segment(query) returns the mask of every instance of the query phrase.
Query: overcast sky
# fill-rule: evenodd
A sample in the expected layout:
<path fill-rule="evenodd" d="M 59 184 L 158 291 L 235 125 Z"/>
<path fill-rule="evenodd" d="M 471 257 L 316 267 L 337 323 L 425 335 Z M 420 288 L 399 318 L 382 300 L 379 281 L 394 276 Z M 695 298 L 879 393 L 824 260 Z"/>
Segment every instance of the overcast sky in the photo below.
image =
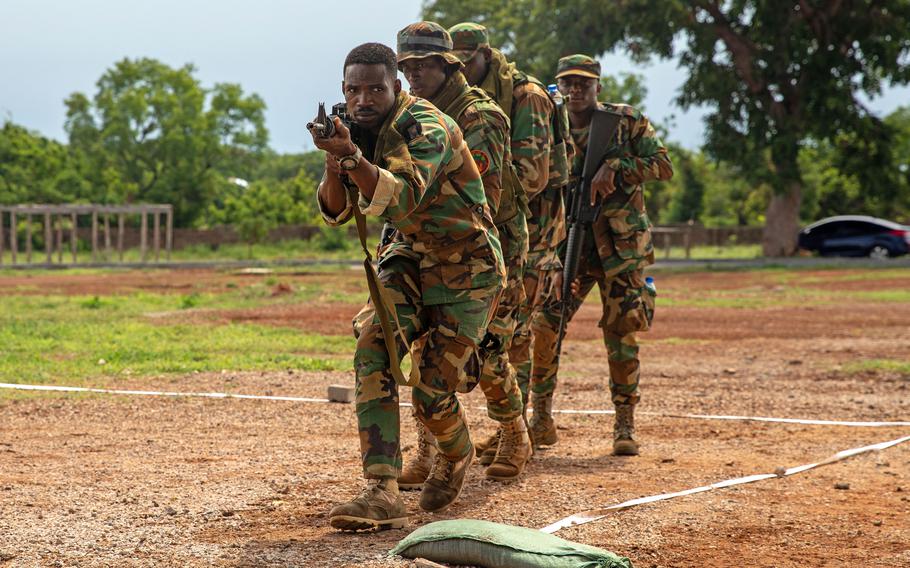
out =
<path fill-rule="evenodd" d="M 116 61 L 123 58 L 153 57 L 175 67 L 192 62 L 204 87 L 219 82 L 237 82 L 248 92 L 258 93 L 268 105 L 266 116 L 272 147 L 281 152 L 296 152 L 312 148 L 304 124 L 313 117 L 316 101 L 337 102 L 340 98 L 341 65 L 350 48 L 366 41 L 379 41 L 394 48 L 396 31 L 419 18 L 421 0 L 394 0 L 387 2 L 363 0 L 334 1 L 262 0 L 255 2 L 233 0 L 0 0 L 0 121 L 8 119 L 59 140 L 65 140 L 63 99 L 76 90 L 93 97 L 97 79 Z M 609 55 L 603 58 L 605 72 L 635 71 L 644 74 L 649 95 L 644 104 L 653 121 L 664 123 L 670 114 L 676 117 L 669 138 L 695 148 L 703 141 L 702 111 L 683 112 L 671 103 L 684 77 L 673 61 L 659 62 L 645 68 L 635 68 L 624 55 Z M 891 89 L 870 105 L 879 113 L 888 113 L 900 104 L 910 104 L 910 88 Z"/>

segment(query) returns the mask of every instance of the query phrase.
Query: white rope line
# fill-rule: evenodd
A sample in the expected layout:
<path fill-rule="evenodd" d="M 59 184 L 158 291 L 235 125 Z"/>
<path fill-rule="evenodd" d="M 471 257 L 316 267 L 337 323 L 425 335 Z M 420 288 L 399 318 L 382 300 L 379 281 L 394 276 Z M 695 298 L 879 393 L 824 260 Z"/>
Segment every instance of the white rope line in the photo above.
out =
<path fill-rule="evenodd" d="M 4 389 L 57 392 L 76 392 L 119 395 L 176 397 L 197 397 L 219 399 L 237 399 L 316 403 L 326 403 L 333 402 L 326 398 L 316 398 L 284 396 L 235 394 L 230 393 L 127 390 L 108 389 L 47 385 L 39 385 L 0 383 L 0 388 Z M 749 421 L 811 425 L 825 425 L 859 427 L 903 427 L 910 426 L 910 421 L 847 421 L 804 419 L 723 415 L 683 414 L 648 412 L 640 412 L 640 414 L 668 418 L 715 420 Z M 580 410 L 565 409 L 561 410 L 553 410 L 554 413 L 599 415 L 614 414 L 613 410 L 584 409 Z M 412 403 L 402 402 L 401 407 L 410 407 Z M 486 407 L 477 407 L 478 410 L 486 410 Z"/>
<path fill-rule="evenodd" d="M 781 468 L 775 473 L 757 474 L 718 482 L 708 485 L 672 493 L 667 493 L 634 499 L 602 508 L 589 510 L 571 515 L 539 530 L 551 534 L 568 527 L 584 524 L 602 519 L 612 512 L 626 509 L 634 506 L 651 503 L 718 489 L 797 474 L 822 466 L 832 464 L 863 453 L 883 450 L 910 440 L 910 435 L 900 438 L 880 443 L 841 451 L 820 462 L 793 467 L 785 469 Z"/>
<path fill-rule="evenodd" d="M 75 392 L 122 395 L 146 396 L 183 397 L 198 397 L 220 399 L 232 398 L 237 399 L 263 400 L 297 402 L 308 402 L 329 403 L 329 399 L 282 396 L 258 395 L 250 395 L 212 392 L 176 392 L 158 391 L 124 390 L 45 385 L 35 385 L 0 383 L 0 388 L 20 390 L 61 392 Z"/>

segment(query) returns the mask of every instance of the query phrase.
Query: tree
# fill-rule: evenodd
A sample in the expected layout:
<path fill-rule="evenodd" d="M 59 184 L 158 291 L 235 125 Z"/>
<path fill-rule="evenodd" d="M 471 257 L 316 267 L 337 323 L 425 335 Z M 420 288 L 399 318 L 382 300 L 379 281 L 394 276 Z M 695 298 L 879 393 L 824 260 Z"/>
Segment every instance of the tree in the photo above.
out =
<path fill-rule="evenodd" d="M 94 99 L 76 92 L 66 100 L 67 114 L 65 126 L 72 148 L 89 157 L 85 174 L 100 191 L 100 200 L 104 202 L 161 202 L 174 204 L 177 225 L 188 225 L 198 220 L 209 205 L 221 174 L 218 168 L 231 167 L 229 174 L 236 175 L 251 171 L 266 146 L 268 136 L 264 124 L 264 102 L 256 95 L 245 96 L 237 84 L 217 84 L 211 89 L 204 89 L 193 75 L 195 70 L 191 64 L 175 70 L 153 59 L 125 59 L 118 62 L 100 78 Z"/>
<path fill-rule="evenodd" d="M 90 186 L 78 173 L 79 156 L 72 155 L 68 148 L 64 145 L 31 132 L 23 127 L 7 121 L 0 129 L 0 203 L 7 204 L 36 203 L 59 203 L 83 200 L 89 197 Z"/>
<path fill-rule="evenodd" d="M 676 100 L 684 108 L 702 104 L 712 109 L 707 118 L 707 150 L 713 158 L 734 162 L 754 185 L 766 183 L 774 189 L 767 208 L 763 247 L 766 255 L 786 255 L 795 252 L 803 185 L 799 160 L 800 148 L 809 140 L 831 140 L 855 132 L 853 153 L 843 153 L 839 167 L 857 169 L 857 175 L 872 179 L 876 168 L 894 159 L 890 143 L 892 128 L 872 115 L 857 95 L 875 96 L 885 83 L 906 84 L 910 78 L 910 4 L 904 0 L 795 0 L 788 2 L 765 0 L 698 0 L 663 2 L 648 0 L 522 0 L 502 5 L 489 1 L 435 0 L 424 5 L 425 17 L 449 24 L 464 20 L 480 21 L 493 31 L 493 39 L 522 64 L 543 76 L 552 71 L 558 56 L 579 51 L 595 55 L 621 48 L 642 62 L 651 56 L 670 57 L 677 55 L 689 74 Z M 516 25 L 516 17 L 537 23 L 524 38 L 515 35 L 529 27 Z"/>

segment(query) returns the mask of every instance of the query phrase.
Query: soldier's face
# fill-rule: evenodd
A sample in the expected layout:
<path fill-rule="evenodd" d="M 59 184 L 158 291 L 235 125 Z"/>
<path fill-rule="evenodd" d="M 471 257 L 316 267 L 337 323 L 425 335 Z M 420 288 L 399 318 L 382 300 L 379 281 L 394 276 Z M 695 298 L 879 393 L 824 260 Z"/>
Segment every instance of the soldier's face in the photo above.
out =
<path fill-rule="evenodd" d="M 484 48 L 479 48 L 469 60 L 464 62 L 465 66 L 463 73 L 469 84 L 475 86 L 481 82 L 485 77 L 488 71 L 489 61 L 488 55 L 489 51 Z"/>
<path fill-rule="evenodd" d="M 431 99 L 437 95 L 447 78 L 445 71 L 445 61 L 440 57 L 433 56 L 417 59 L 407 59 L 398 65 L 408 82 L 413 95 L 426 99 Z"/>
<path fill-rule="evenodd" d="M 593 78 L 574 75 L 568 75 L 557 80 L 557 84 L 558 88 L 563 95 L 570 97 L 566 107 L 570 112 L 581 113 L 596 107 L 597 101 L 597 97 L 602 89 L 599 81 Z"/>
<path fill-rule="evenodd" d="M 372 131 L 378 131 L 389 113 L 394 109 L 396 97 L 401 89 L 401 82 L 382 64 L 351 64 L 345 69 L 342 87 L 348 113 L 352 116 L 358 125 Z"/>

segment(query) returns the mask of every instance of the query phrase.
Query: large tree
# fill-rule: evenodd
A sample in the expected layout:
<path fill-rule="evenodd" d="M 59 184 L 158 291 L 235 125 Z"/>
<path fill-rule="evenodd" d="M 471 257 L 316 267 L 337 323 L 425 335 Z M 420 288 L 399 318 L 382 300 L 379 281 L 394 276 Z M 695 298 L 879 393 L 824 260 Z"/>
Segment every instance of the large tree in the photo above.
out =
<path fill-rule="evenodd" d="M 153 59 L 123 59 L 106 72 L 97 83 L 97 91 L 92 99 L 81 93 L 75 93 L 67 99 L 66 129 L 73 149 L 90 157 L 91 163 L 85 174 L 98 187 L 105 190 L 100 199 L 110 202 L 161 202 L 174 204 L 177 224 L 188 225 L 198 220 L 211 201 L 221 175 L 243 176 L 254 170 L 257 157 L 265 150 L 268 136 L 264 124 L 264 102 L 256 95 L 245 96 L 236 84 L 218 84 L 206 90 L 194 76 L 194 67 L 190 65 L 175 69 Z"/>
<path fill-rule="evenodd" d="M 867 183 L 879 175 L 879 183 L 864 186 L 865 192 L 882 189 L 880 175 L 891 175 L 893 129 L 872 114 L 861 99 L 879 94 L 884 84 L 906 84 L 910 79 L 910 3 L 905 0 L 726 0 L 614 0 L 519 0 L 503 4 L 491 1 L 437 0 L 424 4 L 425 17 L 450 24 L 465 20 L 479 21 L 492 30 L 493 39 L 523 65 L 544 78 L 549 77 L 559 56 L 580 51 L 596 55 L 621 48 L 642 62 L 652 56 L 667 58 L 677 57 L 689 75 L 676 100 L 684 109 L 697 105 L 708 106 L 706 150 L 715 158 L 733 162 L 753 184 L 767 183 L 774 189 L 766 211 L 764 253 L 775 257 L 794 253 L 803 189 L 799 150 L 809 140 L 842 145 L 840 168 L 858 170 L 857 176 Z"/>

